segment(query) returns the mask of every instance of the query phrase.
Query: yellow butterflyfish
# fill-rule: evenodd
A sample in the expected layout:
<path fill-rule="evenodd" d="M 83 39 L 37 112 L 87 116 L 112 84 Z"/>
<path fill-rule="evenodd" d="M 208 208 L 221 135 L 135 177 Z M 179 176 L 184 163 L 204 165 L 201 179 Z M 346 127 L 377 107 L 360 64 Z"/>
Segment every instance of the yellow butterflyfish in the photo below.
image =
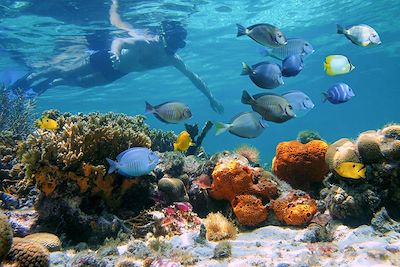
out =
<path fill-rule="evenodd" d="M 357 179 L 366 178 L 366 169 L 365 165 L 361 163 L 349 162 L 344 162 L 336 166 L 335 171 L 342 177 L 346 178 Z"/>
<path fill-rule="evenodd" d="M 193 146 L 192 140 L 188 132 L 186 131 L 182 131 L 178 136 L 175 143 L 174 144 L 174 151 L 177 151 L 186 152 L 190 146 Z"/>
<path fill-rule="evenodd" d="M 38 126 L 42 129 L 51 130 L 55 130 L 59 128 L 59 127 L 58 123 L 54 120 L 49 118 L 44 118 L 46 117 L 39 119 L 36 122 Z"/>
<path fill-rule="evenodd" d="M 352 71 L 355 67 L 356 66 L 352 65 L 347 57 L 342 55 L 331 55 L 326 57 L 324 64 L 324 69 L 327 74 L 331 76 L 343 74 L 346 74 Z"/>

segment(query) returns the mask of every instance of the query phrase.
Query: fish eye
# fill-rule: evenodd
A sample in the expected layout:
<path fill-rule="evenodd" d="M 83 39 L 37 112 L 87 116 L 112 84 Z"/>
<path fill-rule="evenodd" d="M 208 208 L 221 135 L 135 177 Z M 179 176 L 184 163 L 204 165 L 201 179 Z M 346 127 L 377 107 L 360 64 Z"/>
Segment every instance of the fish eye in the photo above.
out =
<path fill-rule="evenodd" d="M 354 169 L 356 167 L 354 163 L 353 166 Z"/>
<path fill-rule="evenodd" d="M 304 99 L 309 100 L 311 100 L 307 97 Z"/>
<path fill-rule="evenodd" d="M 48 118 L 47 120 L 46 118 L 46 122 L 49 122 Z"/>
<path fill-rule="evenodd" d="M 292 109 L 294 108 L 290 105 L 288 105 L 289 109 L 293 110 Z"/>
<path fill-rule="evenodd" d="M 309 44 L 307 43 L 305 43 L 305 46 L 309 46 Z"/>

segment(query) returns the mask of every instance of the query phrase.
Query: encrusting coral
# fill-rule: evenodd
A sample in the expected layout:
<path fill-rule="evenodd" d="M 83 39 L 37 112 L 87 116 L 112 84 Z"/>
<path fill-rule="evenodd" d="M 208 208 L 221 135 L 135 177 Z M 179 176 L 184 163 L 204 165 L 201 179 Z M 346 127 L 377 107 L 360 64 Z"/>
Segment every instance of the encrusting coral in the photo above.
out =
<path fill-rule="evenodd" d="M 5 257 L 9 251 L 12 245 L 13 234 L 12 229 L 9 223 L 8 224 L 8 219 L 6 215 L 0 213 L 0 266 L 2 261 Z"/>
<path fill-rule="evenodd" d="M 233 239 L 236 237 L 237 233 L 237 229 L 234 224 L 225 217 L 220 213 L 216 213 L 209 213 L 204 221 L 204 223 L 206 230 L 206 236 L 207 240 L 212 241 L 218 241 L 228 239 Z"/>
<path fill-rule="evenodd" d="M 61 246 L 61 240 L 56 235 L 49 233 L 39 232 L 41 233 L 36 233 L 28 235 L 23 238 L 26 241 L 28 241 L 41 244 L 42 245 L 47 248 L 50 252 L 60 250 Z"/>
<path fill-rule="evenodd" d="M 297 141 L 283 142 L 278 144 L 272 166 L 274 174 L 294 187 L 302 189 L 308 189 L 312 183 L 318 182 L 322 182 L 323 178 L 328 174 L 329 170 L 327 165 L 325 162 L 325 155 L 328 148 L 328 144 L 319 140 L 313 140 L 313 141 L 303 144 Z"/>
<path fill-rule="evenodd" d="M 43 245 L 33 242 L 26 241 L 20 238 L 14 238 L 12 247 L 5 260 L 5 264 L 18 264 L 15 266 L 24 267 L 45 267 L 49 266 L 49 252 Z"/>

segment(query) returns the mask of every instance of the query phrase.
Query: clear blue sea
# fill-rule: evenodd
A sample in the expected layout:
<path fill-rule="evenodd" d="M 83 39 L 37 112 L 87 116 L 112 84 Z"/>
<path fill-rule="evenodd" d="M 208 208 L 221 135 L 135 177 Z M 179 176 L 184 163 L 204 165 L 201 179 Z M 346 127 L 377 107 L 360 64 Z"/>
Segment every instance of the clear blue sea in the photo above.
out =
<path fill-rule="evenodd" d="M 218 115 L 209 107 L 207 99 L 183 76 L 174 67 L 167 67 L 142 73 L 132 73 L 108 85 L 86 89 L 62 86 L 52 88 L 37 98 L 37 117 L 43 110 L 58 109 L 64 112 L 119 112 L 131 115 L 144 114 L 144 101 L 156 104 L 171 100 L 185 101 L 192 109 L 193 117 L 186 123 L 198 123 L 201 127 L 207 120 L 227 122 L 237 113 L 251 109 L 239 102 L 242 90 L 246 89 L 252 94 L 266 92 L 282 93 L 296 89 L 306 92 L 317 106 L 304 117 L 297 118 L 281 124 L 270 123 L 268 129 L 256 139 L 243 139 L 227 133 L 216 137 L 213 131 L 207 136 L 203 145 L 208 153 L 234 148 L 240 144 L 252 144 L 261 151 L 264 162 L 269 162 L 275 153 L 275 147 L 280 142 L 295 139 L 299 131 L 309 129 L 317 131 L 327 141 L 332 142 L 343 137 L 356 137 L 360 131 L 379 128 L 389 122 L 400 122 L 399 106 L 400 102 L 399 69 L 400 55 L 400 2 L 396 0 L 296 0 L 186 1 L 182 0 L 148 1 L 120 0 L 119 12 L 124 20 L 140 28 L 159 25 L 161 20 L 180 20 L 188 31 L 187 46 L 177 52 L 188 66 L 206 83 L 216 97 L 223 103 L 225 110 L 224 115 Z M 27 1 L 0 0 L 0 71 L 11 69 L 25 71 L 44 68 L 48 64 L 70 64 L 84 59 L 86 49 L 83 41 L 85 36 L 96 30 L 105 29 L 116 35 L 121 34 L 108 21 L 108 11 L 111 1 L 96 0 L 52 1 L 35 0 Z M 248 26 L 258 23 L 269 23 L 278 27 L 289 37 L 300 37 L 309 41 L 316 51 L 305 61 L 305 68 L 298 76 L 285 79 L 285 84 L 277 89 L 267 90 L 256 87 L 247 76 L 241 76 L 241 62 L 252 64 L 265 60 L 259 53 L 259 45 L 248 37 L 236 38 L 236 22 Z M 353 44 L 343 36 L 336 33 L 336 24 L 348 25 L 361 23 L 371 25 L 379 34 L 383 44 L 376 47 L 360 47 Z M 347 56 L 356 67 L 350 74 L 328 77 L 323 70 L 323 63 L 326 56 L 331 54 L 342 54 Z M 348 102 L 340 105 L 322 103 L 322 93 L 336 82 L 345 82 L 353 88 L 356 96 Z M 184 129 L 183 123 L 175 125 L 165 124 L 150 116 L 147 121 L 152 127 L 179 132 Z"/>

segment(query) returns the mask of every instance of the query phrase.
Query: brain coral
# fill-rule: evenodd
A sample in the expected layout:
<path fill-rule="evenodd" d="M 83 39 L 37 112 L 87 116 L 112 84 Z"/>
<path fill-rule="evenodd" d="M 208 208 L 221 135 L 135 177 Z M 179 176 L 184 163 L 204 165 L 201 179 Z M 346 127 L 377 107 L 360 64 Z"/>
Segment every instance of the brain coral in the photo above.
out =
<path fill-rule="evenodd" d="M 291 191 L 286 196 L 282 196 L 276 200 L 271 200 L 271 206 L 278 220 L 282 221 L 289 225 L 302 225 L 307 223 L 311 221 L 314 215 L 317 211 L 316 201 L 307 194 L 303 192 L 299 191 Z"/>
<path fill-rule="evenodd" d="M 24 240 L 41 244 L 42 245 L 47 248 L 50 252 L 60 250 L 61 246 L 61 240 L 56 235 L 49 233 L 35 233 L 24 237 Z"/>
<path fill-rule="evenodd" d="M 8 219 L 6 215 L 1 213 L 0 214 L 0 263 L 4 258 L 7 254 L 11 247 L 12 243 L 13 234 L 12 229 L 9 223 L 8 224 Z"/>
<path fill-rule="evenodd" d="M 308 188 L 310 183 L 315 182 L 321 182 L 329 170 L 325 162 L 325 155 L 329 146 L 325 142 L 318 140 L 313 140 L 313 141 L 303 144 L 297 141 L 283 142 L 277 145 L 275 159 L 274 159 L 272 168 L 274 173 L 281 179 L 286 181 L 294 187 L 304 188 Z"/>
<path fill-rule="evenodd" d="M 45 247 L 40 244 L 32 242 L 25 241 L 20 238 L 15 238 L 11 249 L 6 258 L 6 263 L 11 264 L 15 264 L 19 267 L 45 267 L 49 266 L 49 252 Z"/>

